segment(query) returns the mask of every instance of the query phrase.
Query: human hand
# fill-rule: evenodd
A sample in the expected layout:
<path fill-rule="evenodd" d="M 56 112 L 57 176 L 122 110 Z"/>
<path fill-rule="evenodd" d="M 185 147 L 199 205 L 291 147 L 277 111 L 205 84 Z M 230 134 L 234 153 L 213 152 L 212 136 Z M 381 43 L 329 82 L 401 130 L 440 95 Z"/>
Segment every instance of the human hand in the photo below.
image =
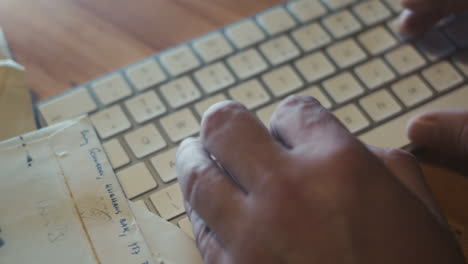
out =
<path fill-rule="evenodd" d="M 241 105 L 231 102 L 225 102 L 212 107 L 203 118 L 200 139 L 185 140 L 181 145 L 177 157 L 178 177 L 186 201 L 185 206 L 194 227 L 197 243 L 206 264 L 295 263 L 464 263 L 454 240 L 437 210 L 425 185 L 419 168 L 413 157 L 403 151 L 372 148 L 365 146 L 349 133 L 336 118 L 312 98 L 295 96 L 282 101 L 272 119 L 272 134 Z"/>
<path fill-rule="evenodd" d="M 399 28 L 402 33 L 412 35 L 425 31 L 443 18 L 451 14 L 468 11 L 468 0 L 400 0 L 402 5 L 405 9 L 402 13 L 400 19 L 400 26 Z"/>

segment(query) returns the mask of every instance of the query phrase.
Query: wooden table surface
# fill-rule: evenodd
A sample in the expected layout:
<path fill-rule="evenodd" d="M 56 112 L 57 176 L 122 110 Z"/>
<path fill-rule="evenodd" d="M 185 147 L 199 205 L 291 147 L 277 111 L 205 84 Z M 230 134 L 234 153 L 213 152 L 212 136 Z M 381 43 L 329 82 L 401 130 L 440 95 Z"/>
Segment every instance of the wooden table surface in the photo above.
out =
<path fill-rule="evenodd" d="M 132 63 L 177 44 L 231 23 L 283 1 L 277 0 L 142 0 L 0 0 L 0 24 L 4 30 L 16 59 L 27 68 L 30 87 L 41 100 L 60 93 L 73 86 L 88 81 L 126 65 Z M 446 169 L 423 164 L 423 168 L 429 184 L 441 207 L 449 219 L 462 229 L 468 226 L 468 178 Z"/>

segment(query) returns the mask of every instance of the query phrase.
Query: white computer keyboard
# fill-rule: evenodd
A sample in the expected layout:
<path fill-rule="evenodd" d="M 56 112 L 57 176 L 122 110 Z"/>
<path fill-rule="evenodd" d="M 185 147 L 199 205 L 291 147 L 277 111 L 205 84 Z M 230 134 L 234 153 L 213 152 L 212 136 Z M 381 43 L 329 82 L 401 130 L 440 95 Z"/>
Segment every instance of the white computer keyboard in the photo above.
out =
<path fill-rule="evenodd" d="M 375 0 L 365 1 L 343 0 L 300 0 L 287 2 L 249 18 L 112 73 L 38 105 L 42 125 L 48 125 L 84 114 L 89 113 L 127 197 L 178 225 L 190 235 L 190 225 L 184 211 L 181 193 L 176 182 L 175 155 L 178 143 L 183 139 L 197 134 L 201 117 L 211 104 L 227 99 L 239 101 L 258 116 L 266 125 L 278 102 L 289 94 L 306 94 L 316 98 L 345 124 L 347 128 L 366 143 L 387 147 L 402 147 L 408 144 L 405 132 L 406 123 L 417 114 L 425 111 L 448 108 L 468 108 L 468 53 L 463 51 L 468 45 L 468 16 L 449 19 L 430 32 L 418 38 L 410 39 L 399 36 L 395 30 L 395 23 L 401 9 L 397 0 Z"/>

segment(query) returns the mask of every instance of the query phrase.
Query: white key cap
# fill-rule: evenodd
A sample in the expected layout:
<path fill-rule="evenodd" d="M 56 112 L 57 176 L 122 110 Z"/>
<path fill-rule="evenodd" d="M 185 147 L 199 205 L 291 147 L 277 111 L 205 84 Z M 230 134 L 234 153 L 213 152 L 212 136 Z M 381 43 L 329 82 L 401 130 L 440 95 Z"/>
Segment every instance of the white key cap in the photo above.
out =
<path fill-rule="evenodd" d="M 300 54 L 299 50 L 291 40 L 287 36 L 283 35 L 283 36 L 278 37 L 267 42 L 261 45 L 260 49 L 265 56 L 271 64 L 276 65 L 280 64 L 296 57 Z"/>
<path fill-rule="evenodd" d="M 157 172 L 162 180 L 166 183 L 170 182 L 176 179 L 177 177 L 176 163 L 176 159 L 177 147 L 171 149 L 157 155 L 151 159 L 151 163 L 154 168 Z"/>
<path fill-rule="evenodd" d="M 391 7 L 394 12 L 399 13 L 403 10 L 403 8 L 400 3 L 400 0 L 385 0 L 386 3 Z"/>
<path fill-rule="evenodd" d="M 431 97 L 433 93 L 426 85 L 418 75 L 413 75 L 398 82 L 392 85 L 392 89 L 398 97 L 406 106 L 410 107 L 423 101 Z"/>
<path fill-rule="evenodd" d="M 117 176 L 122 187 L 128 199 L 132 199 L 142 194 L 157 188 L 158 185 L 144 163 L 139 163 L 130 167 L 129 167 L 117 172 Z"/>
<path fill-rule="evenodd" d="M 361 20 L 367 25 L 373 25 L 389 18 L 391 14 L 390 10 L 386 7 L 378 0 L 373 0 L 369 1 L 364 1 L 353 8 L 354 11 Z"/>
<path fill-rule="evenodd" d="M 176 143 L 189 136 L 191 136 L 199 132 L 200 127 L 198 122 L 195 118 L 192 113 L 189 109 L 184 109 L 179 111 L 162 118 L 160 121 L 164 129 L 169 137 L 172 141 L 172 142 Z"/>
<path fill-rule="evenodd" d="M 396 114 L 402 110 L 401 106 L 397 103 L 395 99 L 391 96 L 389 92 L 385 90 L 381 90 L 368 96 L 360 100 L 360 104 L 373 120 L 377 122 L 381 121 L 392 116 Z"/>
<path fill-rule="evenodd" d="M 125 105 L 131 115 L 136 122 L 140 124 L 152 119 L 165 113 L 166 112 L 166 108 L 154 91 L 147 91 L 132 98 L 125 101 Z"/>
<path fill-rule="evenodd" d="M 333 9 L 337 9 L 342 8 L 351 4 L 355 2 L 355 0 L 324 0 L 325 4 L 330 8 Z"/>
<path fill-rule="evenodd" d="M 128 145 L 134 154 L 136 158 L 141 159 L 165 147 L 166 143 L 157 129 L 154 124 L 149 124 L 145 126 L 132 131 L 125 135 L 125 139 Z"/>
<path fill-rule="evenodd" d="M 113 106 L 105 109 L 91 116 L 90 118 L 99 135 L 102 139 L 106 139 L 119 133 L 131 128 L 131 125 L 125 114 L 122 109 L 118 104 Z"/>
<path fill-rule="evenodd" d="M 448 56 L 455 51 L 455 47 L 445 38 L 443 34 L 437 31 L 431 31 L 423 36 L 418 42 L 418 46 L 424 55 L 431 61 L 435 61 Z"/>
<path fill-rule="evenodd" d="M 192 225 L 188 217 L 185 217 L 179 221 L 178 224 L 181 230 L 187 235 L 193 239 L 195 239 L 194 237 Z"/>
<path fill-rule="evenodd" d="M 132 202 L 137 206 L 146 209 L 144 210 L 149 210 L 148 206 L 147 206 L 143 200 L 140 200 Z"/>
<path fill-rule="evenodd" d="M 90 95 L 86 88 L 80 87 L 81 88 L 74 89 L 67 93 L 62 96 L 55 98 L 43 104 L 39 105 L 39 109 L 43 117 L 49 126 L 50 125 L 74 118 L 84 114 L 90 113 L 96 110 L 97 108 L 96 104 Z"/>
<path fill-rule="evenodd" d="M 185 76 L 164 85 L 160 87 L 160 89 L 164 97 L 169 103 L 172 108 L 177 108 L 192 102 L 196 100 L 201 97 L 201 93 L 196 87 L 192 80 L 189 77 Z"/>
<path fill-rule="evenodd" d="M 153 58 L 142 63 L 136 65 L 129 68 L 126 73 L 128 77 L 136 89 L 140 91 L 147 89 L 161 83 L 167 79 L 166 75 L 159 65 Z"/>
<path fill-rule="evenodd" d="M 91 86 L 95 94 L 98 98 L 101 103 L 105 105 L 108 105 L 127 97 L 131 95 L 132 91 L 127 82 L 120 74 L 116 73 L 110 76 L 98 81 L 94 82 Z"/>
<path fill-rule="evenodd" d="M 277 107 L 278 107 L 279 103 L 275 103 L 261 109 L 256 112 L 257 116 L 263 124 L 267 127 L 269 127 L 270 120 L 273 114 Z"/>
<path fill-rule="evenodd" d="M 235 79 L 226 67 L 221 61 L 217 63 L 213 64 L 202 69 L 194 73 L 195 78 L 205 92 L 210 94 L 223 89 L 235 83 Z"/>
<path fill-rule="evenodd" d="M 178 183 L 171 186 L 150 196 L 151 201 L 162 218 L 167 219 L 165 220 L 170 220 L 175 217 L 184 213 L 185 211 L 183 201 L 183 196 Z"/>
<path fill-rule="evenodd" d="M 467 35 L 466 30 L 468 27 L 468 15 L 465 14 L 465 15 L 457 19 L 446 28 L 446 32 L 449 37 L 457 46 L 461 48 L 465 48 L 468 47 L 468 33 Z"/>
<path fill-rule="evenodd" d="M 215 32 L 217 33 L 212 33 L 195 41 L 193 45 L 196 50 L 200 55 L 204 61 L 208 63 L 223 57 L 232 53 L 234 50 L 221 33 Z"/>
<path fill-rule="evenodd" d="M 336 38 L 341 38 L 347 36 L 360 30 L 361 29 L 361 25 L 355 17 L 347 10 L 342 11 L 338 12 L 327 17 L 322 21 L 327 28 L 333 35 Z"/>
<path fill-rule="evenodd" d="M 284 32 L 292 28 L 296 25 L 295 21 L 283 7 L 277 7 L 272 9 L 268 10 L 257 16 L 257 20 L 270 35 L 273 35 Z"/>
<path fill-rule="evenodd" d="M 348 130 L 352 133 L 355 133 L 360 131 L 364 129 L 369 126 L 369 122 L 364 116 L 358 108 L 353 104 L 349 104 L 349 105 L 343 107 L 333 112 L 334 115 L 339 119 L 342 124 L 346 126 Z"/>
<path fill-rule="evenodd" d="M 444 91 L 448 89 L 452 88 L 463 82 L 463 77 L 450 63 L 446 61 L 442 61 L 424 70 L 422 73 L 425 79 L 438 91 Z"/>
<path fill-rule="evenodd" d="M 246 79 L 254 75 L 264 71 L 268 68 L 267 64 L 260 55 L 255 49 L 250 49 L 240 53 L 234 56 L 230 57 L 227 61 L 230 67 L 232 68 L 239 79 Z"/>
<path fill-rule="evenodd" d="M 318 100 L 321 104 L 323 106 L 328 109 L 330 109 L 332 105 L 330 101 L 320 89 L 321 88 L 315 87 L 317 86 L 313 86 L 311 87 L 306 89 L 296 94 L 301 95 L 305 95 L 313 97 Z"/>
<path fill-rule="evenodd" d="M 295 62 L 295 66 L 296 66 L 302 75 L 309 83 L 314 82 L 321 79 L 333 74 L 336 70 L 332 63 L 324 56 L 322 52 L 317 52 L 310 55 L 300 59 Z"/>
<path fill-rule="evenodd" d="M 206 99 L 196 104 L 195 103 L 195 108 L 200 117 L 203 117 L 204 113 L 213 105 L 219 102 L 221 102 L 227 100 L 226 96 L 223 94 L 219 94 L 214 96 L 213 96 Z"/>
<path fill-rule="evenodd" d="M 375 55 L 379 54 L 397 45 L 398 43 L 392 35 L 382 26 L 378 26 L 363 33 L 358 36 L 359 41 L 366 49 L 370 54 Z"/>
<path fill-rule="evenodd" d="M 330 96 L 339 104 L 343 103 L 356 97 L 363 93 L 364 91 L 363 87 L 361 86 L 349 72 L 345 72 L 338 75 L 330 79 L 323 82 L 323 86 Z"/>
<path fill-rule="evenodd" d="M 250 110 L 266 103 L 270 100 L 270 96 L 268 94 L 257 79 L 254 79 L 249 81 L 230 89 L 229 93 L 233 100 L 237 101 L 244 105 L 248 109 Z"/>
<path fill-rule="evenodd" d="M 288 6 L 289 9 L 300 21 L 304 23 L 316 18 L 317 18 L 325 14 L 327 11 L 320 2 L 319 0 L 300 0 L 298 1 L 294 1 L 289 3 Z"/>
<path fill-rule="evenodd" d="M 454 60 L 454 62 L 458 68 L 459 69 L 464 73 L 467 78 L 468 76 L 468 52 L 462 52 L 464 53 L 459 53 L 455 55 Z"/>
<path fill-rule="evenodd" d="M 349 39 L 336 43 L 326 49 L 328 53 L 339 67 L 344 68 L 348 67 L 362 61 L 366 59 L 367 56 L 361 48 L 357 44 L 353 39 Z"/>
<path fill-rule="evenodd" d="M 194 54 L 190 48 L 185 45 L 183 45 L 167 52 L 161 55 L 161 61 L 164 66 L 172 76 L 177 76 L 181 74 L 185 73 L 200 66 L 200 62 Z"/>
<path fill-rule="evenodd" d="M 250 19 L 246 19 L 227 28 L 225 32 L 228 37 L 233 43 L 237 48 L 242 49 L 251 45 L 258 43 L 266 38 L 265 34 L 257 25 L 257 24 Z"/>
<path fill-rule="evenodd" d="M 266 84 L 272 93 L 277 97 L 281 96 L 296 90 L 303 86 L 303 82 L 300 78 L 289 65 L 284 66 L 263 75 L 262 79 Z"/>
<path fill-rule="evenodd" d="M 114 170 L 126 165 L 130 163 L 130 159 L 118 139 L 113 139 L 104 143 L 103 142 L 103 146 L 111 164 Z"/>
<path fill-rule="evenodd" d="M 374 89 L 391 81 L 397 78 L 395 74 L 379 57 L 359 66 L 355 68 L 355 72 L 363 83 L 370 89 Z"/>
<path fill-rule="evenodd" d="M 359 137 L 363 142 L 369 145 L 386 148 L 401 148 L 407 146 L 410 142 L 407 136 L 406 129 L 408 122 L 417 115 L 430 111 L 457 109 L 468 109 L 468 90 L 468 85 L 449 93 L 448 94 L 430 101 L 428 103 L 394 119 L 380 126 L 365 133 Z"/>
<path fill-rule="evenodd" d="M 331 38 L 327 32 L 317 23 L 312 23 L 314 24 L 307 25 L 298 29 L 293 32 L 292 35 L 296 41 L 301 47 L 305 51 L 309 51 L 320 48 L 326 45 L 331 42 Z M 304 0 L 302 1 L 308 1 Z"/>
<path fill-rule="evenodd" d="M 412 46 L 407 44 L 402 46 L 395 50 L 385 55 L 386 59 L 395 70 L 402 75 L 409 73 L 422 67 L 426 64 L 425 60 Z"/>

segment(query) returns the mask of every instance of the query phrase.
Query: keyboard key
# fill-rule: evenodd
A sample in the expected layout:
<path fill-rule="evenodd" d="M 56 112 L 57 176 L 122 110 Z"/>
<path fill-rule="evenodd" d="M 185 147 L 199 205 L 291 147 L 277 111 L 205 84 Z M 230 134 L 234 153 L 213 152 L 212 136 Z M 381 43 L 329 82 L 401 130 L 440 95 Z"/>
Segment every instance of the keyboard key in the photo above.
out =
<path fill-rule="evenodd" d="M 292 28 L 296 25 L 295 21 L 283 7 L 277 7 L 272 9 L 268 10 L 257 16 L 257 20 L 270 35 L 273 35 L 284 32 Z"/>
<path fill-rule="evenodd" d="M 372 0 L 370 1 L 364 1 L 353 8 L 354 11 L 357 15 L 365 24 L 370 26 L 385 20 L 391 16 L 391 12 L 378 0 Z"/>
<path fill-rule="evenodd" d="M 84 114 L 90 113 L 96 110 L 97 106 L 93 99 L 86 88 L 82 87 L 71 90 L 60 97 L 59 97 L 41 104 L 38 108 L 48 125 L 51 125 L 57 123 L 80 116 Z"/>
<path fill-rule="evenodd" d="M 345 72 L 323 82 L 323 86 L 328 93 L 338 104 L 340 104 L 352 99 L 358 96 L 364 92 L 363 88 L 357 81 L 349 72 Z"/>
<path fill-rule="evenodd" d="M 140 200 L 132 202 L 137 206 L 146 210 L 149 210 L 148 206 L 147 206 L 143 200 Z"/>
<path fill-rule="evenodd" d="M 333 112 L 333 113 L 340 121 L 351 133 L 355 133 L 360 131 L 368 127 L 369 126 L 369 122 L 364 116 L 360 110 L 353 104 L 349 104 L 349 105 L 343 107 Z"/>
<path fill-rule="evenodd" d="M 324 0 L 324 2 L 329 8 L 334 9 L 339 9 L 349 5 L 355 2 L 357 0 Z"/>
<path fill-rule="evenodd" d="M 437 31 L 431 31 L 423 36 L 418 42 L 418 46 L 424 55 L 431 61 L 435 61 L 448 56 L 455 51 L 455 47 L 445 38 L 443 34 Z"/>
<path fill-rule="evenodd" d="M 463 77 L 450 63 L 446 61 L 442 61 L 424 70 L 422 74 L 427 81 L 438 91 L 444 91 L 448 89 L 452 88 L 463 82 Z"/>
<path fill-rule="evenodd" d="M 200 66 L 200 62 L 190 48 L 185 45 L 183 45 L 167 52 L 161 55 L 161 61 L 164 66 L 169 72 L 173 76 L 177 76 L 181 74 L 185 73 L 196 68 Z"/>
<path fill-rule="evenodd" d="M 145 126 L 132 131 L 125 135 L 125 139 L 128 145 L 132 151 L 136 158 L 141 159 L 165 147 L 166 147 L 166 143 L 157 129 L 154 124 L 149 124 Z"/>
<path fill-rule="evenodd" d="M 233 100 L 237 101 L 244 105 L 248 109 L 250 110 L 266 103 L 270 101 L 270 97 L 258 80 L 254 79 L 247 82 L 230 89 L 229 93 Z"/>
<path fill-rule="evenodd" d="M 144 62 L 134 66 L 130 67 L 126 72 L 128 77 L 136 89 L 140 91 L 153 87 L 161 83 L 167 79 L 166 75 L 159 65 L 153 58 Z"/>
<path fill-rule="evenodd" d="M 136 122 L 140 124 L 150 120 L 165 113 L 166 112 L 166 108 L 154 91 L 147 91 L 132 98 L 125 101 L 125 105 L 131 115 Z"/>
<path fill-rule="evenodd" d="M 230 67 L 232 68 L 239 79 L 246 79 L 264 71 L 268 68 L 267 64 L 260 55 L 255 49 L 250 49 L 240 53 L 229 58 L 227 61 Z"/>
<path fill-rule="evenodd" d="M 385 90 L 381 90 L 377 92 L 365 97 L 366 98 L 360 100 L 360 104 L 373 120 L 377 122 L 381 121 L 394 115 L 398 113 L 402 110 L 401 106 L 397 103 L 395 99 L 391 96 L 389 92 Z"/>
<path fill-rule="evenodd" d="M 458 68 L 459 69 L 464 73 L 467 78 L 468 76 L 468 52 L 464 52 L 462 53 L 458 53 L 454 58 L 454 62 Z"/>
<path fill-rule="evenodd" d="M 400 13 L 403 9 L 402 5 L 400 3 L 401 0 L 385 0 L 385 2 L 386 2 L 388 6 L 390 6 L 395 13 Z"/>
<path fill-rule="evenodd" d="M 395 74 L 379 57 L 359 66 L 355 68 L 355 72 L 363 83 L 370 89 L 374 89 L 391 81 L 397 78 Z"/>
<path fill-rule="evenodd" d="M 399 32 L 399 27 L 400 21 L 399 17 L 397 17 L 387 22 L 387 26 L 395 36 L 396 36 L 399 41 L 404 42 L 410 40 L 415 37 L 412 35 L 407 35 Z"/>
<path fill-rule="evenodd" d="M 308 88 L 296 94 L 301 95 L 305 95 L 310 96 L 318 100 L 321 104 L 323 106 L 328 109 L 330 109 L 332 105 L 330 101 L 320 89 L 320 88 L 314 86 L 309 88 Z"/>
<path fill-rule="evenodd" d="M 117 172 L 117 176 L 122 187 L 128 199 L 132 199 L 138 196 L 154 189 L 158 186 L 156 182 L 153 177 L 144 163 L 139 163 L 130 167 L 129 167 Z"/>
<path fill-rule="evenodd" d="M 413 75 L 398 82 L 392 85 L 392 90 L 397 96 L 406 106 L 410 107 L 423 101 L 431 97 L 433 93 L 426 85 L 418 75 Z"/>
<path fill-rule="evenodd" d="M 187 235 L 193 239 L 195 239 L 194 237 L 192 225 L 188 217 L 185 217 L 179 221 L 178 224 L 181 230 Z"/>
<path fill-rule="evenodd" d="M 162 218 L 167 219 L 165 220 L 170 220 L 184 213 L 185 212 L 183 196 L 178 183 L 171 186 L 150 196 L 151 201 Z"/>
<path fill-rule="evenodd" d="M 399 74 L 403 75 L 409 73 L 422 67 L 426 64 L 425 60 L 415 48 L 407 44 L 402 46 L 395 50 L 385 55 L 386 59 L 390 64 Z"/>
<path fill-rule="evenodd" d="M 226 67 L 222 61 L 217 63 L 213 64 L 202 69 L 196 72 L 195 72 L 194 76 L 196 80 L 200 85 L 205 92 L 210 94 L 223 89 L 235 83 L 235 79 Z"/>
<path fill-rule="evenodd" d="M 338 12 L 327 17 L 322 21 L 328 30 L 332 33 L 335 38 L 340 38 L 345 37 L 360 30 L 361 29 L 361 25 L 355 17 L 347 10 L 342 11 Z"/>
<path fill-rule="evenodd" d="M 317 23 L 315 23 L 302 27 L 292 33 L 292 35 L 296 41 L 301 47 L 305 51 L 311 51 L 322 47 L 326 45 L 331 42 L 331 38 L 327 32 Z M 309 0 L 302 0 L 307 1 Z"/>
<path fill-rule="evenodd" d="M 154 168 L 159 175 L 163 182 L 168 183 L 176 179 L 177 178 L 176 161 L 176 156 L 177 150 L 178 148 L 176 147 L 157 155 L 151 159 L 151 163 Z"/>
<path fill-rule="evenodd" d="M 131 125 L 125 114 L 122 109 L 118 104 L 113 106 L 105 109 L 91 116 L 90 118 L 99 135 L 102 139 L 106 139 L 119 133 L 131 128 Z"/>
<path fill-rule="evenodd" d="M 270 120 L 273 114 L 277 107 L 278 107 L 279 103 L 275 103 L 270 105 L 269 105 L 261 109 L 256 112 L 257 116 L 262 123 L 267 127 L 269 127 Z"/>
<path fill-rule="evenodd" d="M 262 78 L 272 93 L 277 97 L 282 96 L 293 91 L 297 90 L 303 86 L 303 82 L 298 75 L 294 71 L 291 66 L 287 65 L 272 71 L 263 75 Z"/>
<path fill-rule="evenodd" d="M 266 38 L 265 34 L 257 25 L 257 24 L 250 19 L 246 19 L 227 28 L 225 32 L 228 37 L 238 49 L 242 49 L 251 45 L 258 43 Z"/>
<path fill-rule="evenodd" d="M 465 14 L 464 16 L 461 16 L 452 23 L 446 27 L 446 32 L 448 36 L 457 46 L 461 48 L 465 48 L 468 47 L 468 33 L 467 35 L 466 30 L 468 27 L 468 15 Z"/>
<path fill-rule="evenodd" d="M 357 44 L 353 39 L 349 39 L 339 42 L 338 42 L 327 48 L 328 53 L 339 67 L 345 68 L 358 63 L 366 59 L 367 56 L 364 52 Z"/>
<path fill-rule="evenodd" d="M 332 63 L 324 56 L 322 52 L 317 52 L 310 55 L 300 59 L 295 62 L 295 65 L 305 79 L 310 83 L 314 82 L 333 74 L 336 70 Z"/>
<path fill-rule="evenodd" d="M 398 43 L 392 35 L 382 26 L 378 26 L 363 33 L 358 36 L 358 40 L 371 55 L 376 55 L 381 53 L 397 45 Z"/>
<path fill-rule="evenodd" d="M 201 93 L 196 87 L 192 80 L 186 76 L 175 80 L 160 87 L 160 89 L 165 99 L 169 102 L 170 106 L 174 108 L 178 108 L 194 101 L 201 97 Z"/>
<path fill-rule="evenodd" d="M 231 54 L 234 50 L 222 34 L 216 32 L 195 41 L 193 45 L 196 50 L 200 55 L 204 61 L 208 63 Z"/>
<path fill-rule="evenodd" d="M 320 2 L 319 0 L 300 0 L 298 1 L 294 1 L 289 3 L 288 6 L 289 9 L 300 21 L 304 23 L 319 17 L 325 14 L 326 14 L 327 11 Z"/>
<path fill-rule="evenodd" d="M 199 132 L 200 127 L 198 122 L 195 118 L 192 113 L 189 109 L 184 109 L 177 112 L 171 114 L 162 118 L 160 121 L 164 129 L 169 137 L 172 141 L 172 142 L 176 143 L 187 137 L 191 136 Z"/>
<path fill-rule="evenodd" d="M 206 99 L 196 104 L 195 103 L 195 108 L 200 117 L 203 117 L 204 113 L 213 105 L 220 102 L 227 100 L 226 96 L 223 94 L 220 94 L 213 96 Z"/>
<path fill-rule="evenodd" d="M 116 73 L 110 76 L 98 81 L 94 82 L 91 86 L 95 94 L 98 98 L 102 104 L 107 105 L 111 104 L 129 96 L 132 94 L 132 91 L 125 79 L 120 74 Z"/>
<path fill-rule="evenodd" d="M 130 163 L 130 159 L 118 139 L 113 139 L 104 143 L 103 144 L 104 149 L 114 170 L 118 169 Z"/>
<path fill-rule="evenodd" d="M 286 36 L 284 35 L 273 39 L 261 45 L 260 49 L 265 56 L 269 61 L 272 65 L 277 65 L 299 56 L 300 52 L 293 42 Z"/>

